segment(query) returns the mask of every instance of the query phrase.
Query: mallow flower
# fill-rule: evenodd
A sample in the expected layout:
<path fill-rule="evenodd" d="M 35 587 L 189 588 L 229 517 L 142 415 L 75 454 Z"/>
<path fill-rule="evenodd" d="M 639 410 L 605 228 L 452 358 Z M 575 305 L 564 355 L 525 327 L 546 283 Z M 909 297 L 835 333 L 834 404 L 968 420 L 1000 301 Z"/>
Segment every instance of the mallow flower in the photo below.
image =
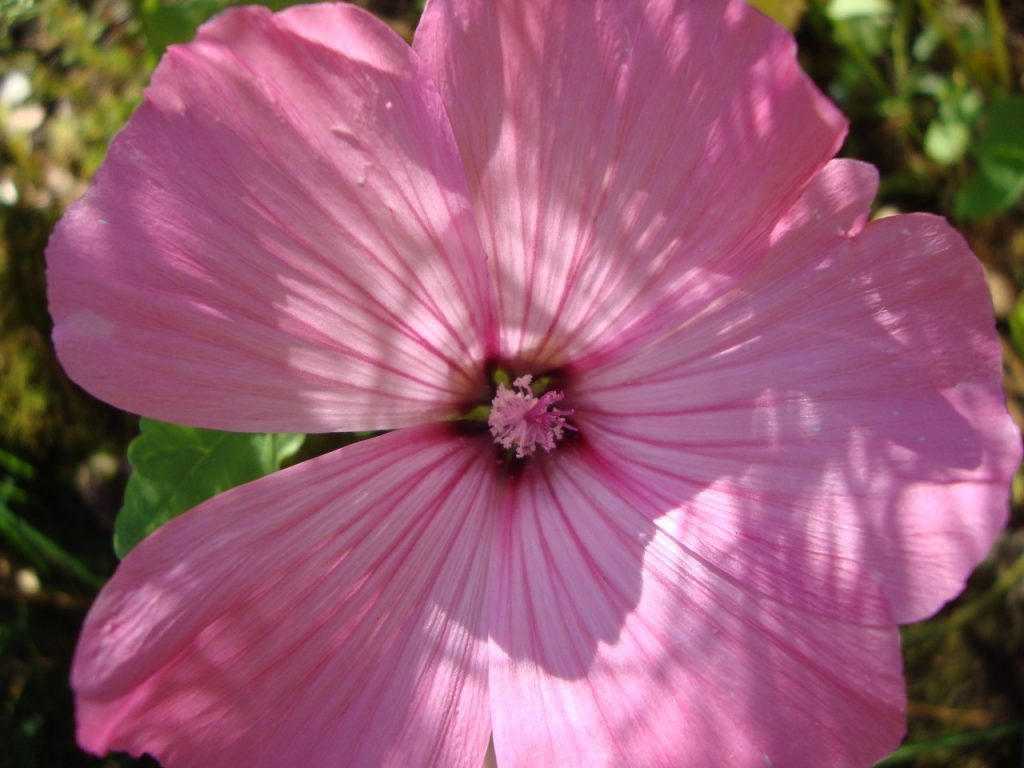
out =
<path fill-rule="evenodd" d="M 192 44 L 171 47 L 88 192 L 60 221 L 48 249 L 49 294 L 59 357 L 74 381 L 119 408 L 182 424 L 237 431 L 385 432 L 219 495 L 160 528 L 125 559 L 88 614 L 72 670 L 80 744 L 91 752 L 148 752 L 168 766 L 480 766 L 491 738 L 499 766 L 867 766 L 900 743 L 905 699 L 897 625 L 927 617 L 958 592 L 1001 528 L 1020 440 L 1004 408 L 997 339 L 981 269 L 962 239 L 938 217 L 911 214 L 867 222 L 877 173 L 860 162 L 833 159 L 846 131 L 843 117 L 798 68 L 790 35 L 736 0 L 430 0 L 411 48 L 379 20 L 349 5 L 232 9 L 203 26 Z"/>

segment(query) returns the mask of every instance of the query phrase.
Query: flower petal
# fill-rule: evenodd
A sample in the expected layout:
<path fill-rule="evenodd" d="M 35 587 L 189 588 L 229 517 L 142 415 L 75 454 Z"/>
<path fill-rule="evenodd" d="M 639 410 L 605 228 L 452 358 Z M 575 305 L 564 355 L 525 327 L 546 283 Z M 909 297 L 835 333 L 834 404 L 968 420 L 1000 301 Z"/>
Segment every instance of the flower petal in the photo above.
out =
<path fill-rule="evenodd" d="M 541 476 L 530 475 L 514 489 L 498 525 L 490 602 L 491 660 L 489 680 L 496 755 L 501 766 L 710 766 L 868 765 L 896 747 L 903 729 L 903 686 L 898 635 L 891 617 L 881 615 L 875 624 L 828 617 L 764 597 L 696 550 L 682 545 L 689 512 L 684 506 L 669 510 L 656 490 L 636 482 L 619 455 L 598 450 L 585 438 L 580 451 L 561 450 Z M 775 574 L 799 590 L 803 573 L 779 567 Z M 885 604 L 875 595 L 864 598 L 876 606 Z M 733 545 L 741 556 L 745 543 L 738 539 Z"/>
<path fill-rule="evenodd" d="M 489 549 L 497 500 L 490 447 L 479 441 L 454 439 L 447 427 L 419 427 L 363 442 L 229 491 L 160 528 L 126 558 L 89 613 L 75 659 L 72 680 L 78 703 L 78 734 L 81 745 L 93 753 L 115 750 L 153 754 L 166 766 L 462 766 L 477 768 L 484 760 L 490 728 L 486 697 L 486 607 Z"/>
<path fill-rule="evenodd" d="M 927 617 L 958 592 L 1005 522 L 1009 481 L 1020 458 L 1020 436 L 1007 414 L 1002 391 L 1000 352 L 982 270 L 962 239 L 943 220 L 922 215 L 896 217 L 862 225 L 877 177 L 866 165 L 838 161 L 829 165 L 773 235 L 773 250 L 759 270 L 742 285 L 634 357 L 590 373 L 572 395 L 578 425 L 590 439 L 616 446 L 638 478 L 676 488 L 669 496 L 690 495 L 689 534 L 721 568 L 781 600 L 772 583 L 771 559 L 793 559 L 846 575 L 824 581 L 810 594 L 791 593 L 790 604 L 814 602 L 818 612 L 846 615 L 862 610 L 834 597 L 862 578 L 879 583 L 899 623 Z"/>
<path fill-rule="evenodd" d="M 322 431 L 385 428 L 429 421 L 450 413 L 479 373 L 468 366 L 481 359 L 494 325 L 484 260 L 469 205 L 466 183 L 441 100 L 408 47 L 381 22 L 355 7 L 340 5 L 299 8 L 275 16 L 258 7 L 225 12 L 202 28 L 195 43 L 170 48 L 157 70 L 145 100 L 113 144 L 92 188 L 59 223 L 48 249 L 48 279 L 58 355 L 71 376 L 95 395 L 129 411 L 194 426 L 254 431 Z"/>
<path fill-rule="evenodd" d="M 589 355 L 601 357 L 623 350 L 695 311 L 757 262 L 771 228 L 817 171 L 838 149 L 844 130 L 843 118 L 796 66 L 794 41 L 783 29 L 739 2 L 715 0 L 535 0 L 430 0 L 413 44 L 441 90 L 465 164 L 481 235 L 489 255 L 502 326 L 502 352 L 509 357 L 527 356 L 538 364 L 587 366 Z"/>

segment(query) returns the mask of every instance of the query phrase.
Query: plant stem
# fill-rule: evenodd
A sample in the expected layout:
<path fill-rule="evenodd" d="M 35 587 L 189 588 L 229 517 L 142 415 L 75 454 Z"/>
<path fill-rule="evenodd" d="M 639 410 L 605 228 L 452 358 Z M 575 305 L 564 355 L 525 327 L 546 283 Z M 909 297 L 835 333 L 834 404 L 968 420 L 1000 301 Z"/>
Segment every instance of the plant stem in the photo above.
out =
<path fill-rule="evenodd" d="M 986 17 L 991 38 L 992 51 L 1001 89 L 1005 91 L 1011 87 L 1012 75 L 1009 56 L 1007 48 L 1007 29 L 1005 19 L 1003 15 L 999 0 L 985 0 Z"/>
<path fill-rule="evenodd" d="M 951 27 L 946 18 L 936 7 L 934 0 L 918 0 L 919 5 L 927 19 L 939 30 L 962 68 L 970 74 L 975 81 L 990 90 L 992 86 L 991 78 L 987 77 L 985 72 L 977 70 L 973 65 L 970 57 L 962 42 Z"/>

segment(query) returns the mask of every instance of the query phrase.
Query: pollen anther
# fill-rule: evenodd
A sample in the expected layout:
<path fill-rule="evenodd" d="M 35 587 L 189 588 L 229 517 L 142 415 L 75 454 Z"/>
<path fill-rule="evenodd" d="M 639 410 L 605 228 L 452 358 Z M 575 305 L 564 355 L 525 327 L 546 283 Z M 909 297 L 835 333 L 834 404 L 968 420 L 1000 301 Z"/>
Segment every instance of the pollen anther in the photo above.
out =
<path fill-rule="evenodd" d="M 557 441 L 563 437 L 565 430 L 576 431 L 565 419 L 575 411 L 552 408 L 565 397 L 560 391 L 550 390 L 536 397 L 531 389 L 532 375 L 524 375 L 514 379 L 511 389 L 503 383 L 499 384 L 493 401 L 488 423 L 496 443 L 505 448 L 515 450 L 516 457 L 523 458 L 533 455 L 538 446 L 549 452 L 553 450 Z"/>

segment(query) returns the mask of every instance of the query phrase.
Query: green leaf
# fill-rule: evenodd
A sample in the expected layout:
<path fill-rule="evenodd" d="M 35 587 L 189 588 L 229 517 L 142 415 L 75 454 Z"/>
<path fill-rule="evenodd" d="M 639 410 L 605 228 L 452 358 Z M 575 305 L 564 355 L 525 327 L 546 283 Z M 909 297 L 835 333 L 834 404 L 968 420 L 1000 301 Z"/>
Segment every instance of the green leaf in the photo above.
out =
<path fill-rule="evenodd" d="M 965 186 L 957 192 L 954 202 L 954 215 L 963 218 L 978 218 L 996 215 L 1010 208 L 1024 193 L 1024 174 L 1011 166 L 982 157 L 977 168 Z"/>
<path fill-rule="evenodd" d="M 806 0 L 749 0 L 750 4 L 771 18 L 792 30 L 796 28 L 806 10 Z"/>
<path fill-rule="evenodd" d="M 976 143 L 973 151 L 980 157 L 994 157 L 1007 155 L 1018 158 L 1018 167 L 1024 171 L 1024 95 L 1010 95 L 994 99 L 987 110 L 985 130 Z"/>
<path fill-rule="evenodd" d="M 941 165 L 950 165 L 961 159 L 966 153 L 970 137 L 970 131 L 966 124 L 958 121 L 934 120 L 929 124 L 924 137 L 924 148 L 928 156 Z"/>
<path fill-rule="evenodd" d="M 157 60 L 170 44 L 187 42 L 193 39 L 199 27 L 216 14 L 232 6 L 242 3 L 246 0 L 138 0 L 139 13 L 147 40 L 147 50 Z M 301 0 L 262 0 L 261 4 L 274 11 L 279 11 L 303 1 Z"/>
<path fill-rule="evenodd" d="M 875 768 L 880 768 L 905 764 L 926 756 L 934 757 L 945 750 L 959 749 L 989 742 L 1012 738 L 1024 731 L 1024 724 L 1010 723 L 984 730 L 950 734 L 944 735 L 928 741 L 906 744 L 891 755 L 876 764 Z"/>
<path fill-rule="evenodd" d="M 833 21 L 843 21 L 870 16 L 889 15 L 892 11 L 891 0 L 829 0 L 826 11 L 827 16 Z"/>
<path fill-rule="evenodd" d="M 230 433 L 179 426 L 142 418 L 140 422 L 141 434 L 129 445 L 128 458 L 133 470 L 126 489 L 125 499 L 115 524 L 114 546 L 118 556 L 123 557 L 141 540 L 165 522 L 221 492 L 271 473 L 297 452 L 304 441 L 305 435 Z"/>
<path fill-rule="evenodd" d="M 966 185 L 958 191 L 954 204 L 954 213 L 960 217 L 975 218 L 995 215 L 1013 206 L 1024 194 L 1024 129 L 1024 96 L 1013 95 L 996 98 L 990 105 L 983 119 L 984 131 L 971 149 L 978 162 L 978 166 Z"/>
<path fill-rule="evenodd" d="M 140 15 L 147 41 L 147 48 L 157 59 L 170 44 L 190 41 L 201 24 L 228 5 L 227 0 L 187 0 L 183 2 L 172 0 L 142 0 L 139 4 Z"/>

